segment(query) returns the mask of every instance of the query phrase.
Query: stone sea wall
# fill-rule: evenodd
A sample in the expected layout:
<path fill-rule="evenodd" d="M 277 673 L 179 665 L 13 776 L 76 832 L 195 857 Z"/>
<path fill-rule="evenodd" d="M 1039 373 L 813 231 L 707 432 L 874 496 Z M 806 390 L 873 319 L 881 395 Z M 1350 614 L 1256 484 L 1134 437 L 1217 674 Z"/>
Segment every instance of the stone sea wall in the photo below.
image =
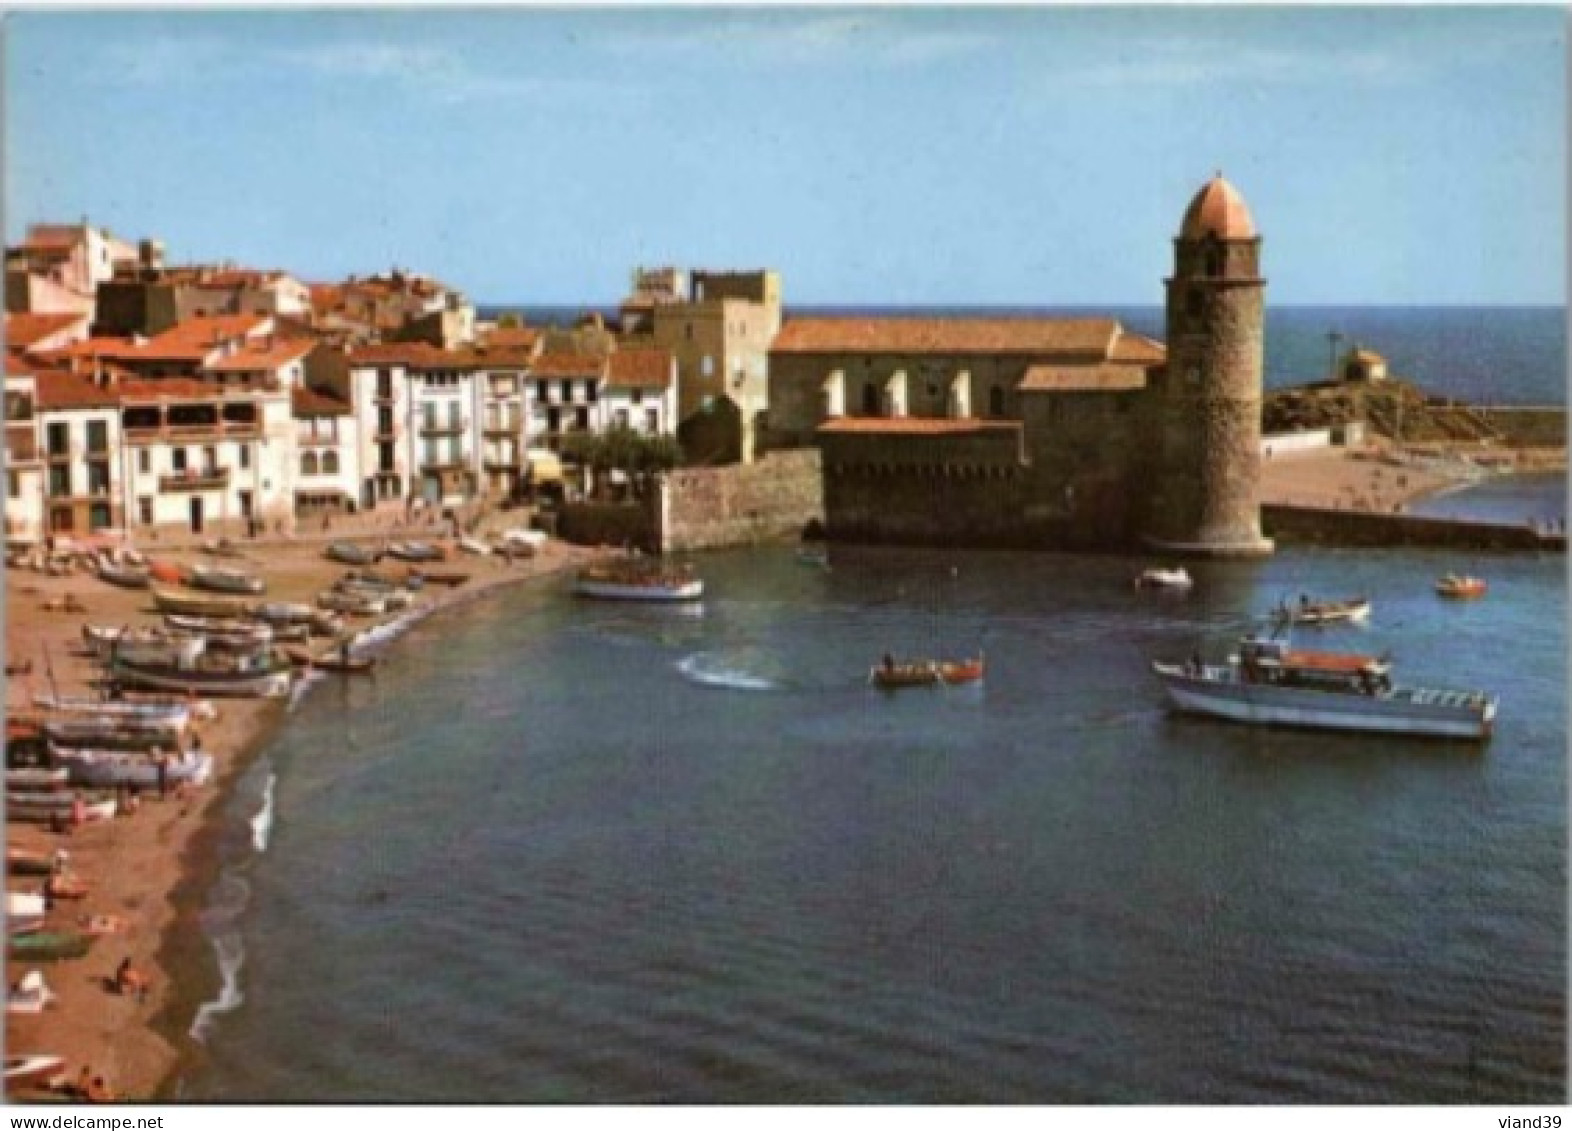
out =
<path fill-rule="evenodd" d="M 806 449 L 771 453 L 755 462 L 723 467 L 682 469 L 668 475 L 662 488 L 658 519 L 659 543 L 663 552 L 678 552 L 743 545 L 799 536 L 810 522 L 822 522 L 824 513 L 821 462 L 818 450 Z"/>
<path fill-rule="evenodd" d="M 1528 525 L 1496 524 L 1452 519 L 1294 506 L 1277 504 L 1263 506 L 1261 510 L 1264 533 L 1280 545 L 1307 544 L 1353 547 L 1424 546 L 1442 548 L 1501 550 L 1565 550 L 1565 537 L 1543 536 Z"/>

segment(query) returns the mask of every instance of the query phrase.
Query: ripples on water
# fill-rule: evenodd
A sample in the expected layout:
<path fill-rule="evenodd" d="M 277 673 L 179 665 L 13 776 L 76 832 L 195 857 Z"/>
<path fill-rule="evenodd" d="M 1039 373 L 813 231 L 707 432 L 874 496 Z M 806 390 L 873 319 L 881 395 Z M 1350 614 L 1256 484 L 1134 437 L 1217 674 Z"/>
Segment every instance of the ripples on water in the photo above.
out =
<path fill-rule="evenodd" d="M 703 558 L 712 597 L 698 614 L 575 602 L 561 591 L 504 593 L 415 630 L 369 680 L 320 686 L 270 751 L 276 821 L 267 853 L 246 864 L 244 1006 L 207 1024 L 210 1060 L 187 1089 L 196 1098 L 549 1101 L 898 1102 L 1497 1102 L 1561 1100 L 1565 1070 L 1565 581 L 1560 557 L 1286 551 L 1263 563 L 1199 563 L 1190 597 L 1133 592 L 1131 559 L 1031 554 L 835 553 L 830 571 L 804 568 L 784 549 Z M 1394 650 L 1405 677 L 1502 692 L 1502 728 L 1490 747 L 1263 731 L 1168 716 L 1146 666 L 1150 658 L 1224 649 L 1251 617 L 1299 591 L 1374 596 L 1374 623 L 1317 637 L 1338 646 Z M 990 660 L 983 686 L 887 695 L 865 685 L 880 653 L 964 655 L 982 647 Z M 1430 580 L 1465 564 L 1491 578 L 1490 598 L 1466 607 L 1437 601 Z"/>

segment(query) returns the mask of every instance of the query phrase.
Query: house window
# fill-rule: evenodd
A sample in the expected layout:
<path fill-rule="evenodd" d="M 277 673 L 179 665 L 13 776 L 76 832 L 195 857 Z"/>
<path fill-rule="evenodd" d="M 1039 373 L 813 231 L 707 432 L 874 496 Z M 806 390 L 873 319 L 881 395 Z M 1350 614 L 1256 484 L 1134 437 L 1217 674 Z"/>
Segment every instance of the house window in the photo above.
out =
<path fill-rule="evenodd" d="M 650 433 L 654 434 L 660 432 L 660 417 L 658 409 L 654 408 L 650 408 L 646 410 L 646 430 Z"/>
<path fill-rule="evenodd" d="M 625 429 L 630 428 L 629 410 L 625 408 L 618 408 L 615 413 L 614 423 L 616 428 Z"/>
<path fill-rule="evenodd" d="M 110 527 L 112 522 L 111 509 L 107 503 L 93 503 L 89 509 L 89 530 L 101 530 Z"/>
<path fill-rule="evenodd" d="M 138 449 L 138 471 L 142 474 L 151 474 L 151 453 L 150 449 L 144 448 Z"/>
<path fill-rule="evenodd" d="M 322 457 L 322 473 L 328 475 L 336 475 L 339 471 L 339 458 L 336 452 L 331 450 L 324 453 Z"/>
<path fill-rule="evenodd" d="M 7 471 L 7 476 L 8 496 L 12 499 L 19 499 L 21 496 L 21 485 L 19 473 Z"/>
<path fill-rule="evenodd" d="M 545 402 L 548 398 L 548 382 L 544 379 L 538 379 L 536 385 L 536 392 L 537 400 Z"/>
<path fill-rule="evenodd" d="M 239 446 L 238 454 L 239 466 L 242 470 L 249 469 L 250 465 L 250 455 L 251 449 L 249 444 L 243 444 Z"/>
<path fill-rule="evenodd" d="M 714 362 L 713 357 L 709 355 L 705 355 L 701 361 L 701 375 L 706 378 L 714 377 Z"/>
<path fill-rule="evenodd" d="M 63 423 L 55 423 L 47 425 L 46 436 L 46 443 L 49 456 L 60 456 L 67 455 L 69 450 L 68 431 L 67 425 Z"/>
<path fill-rule="evenodd" d="M 171 450 L 171 462 L 172 470 L 178 473 L 186 471 L 187 465 L 187 454 L 185 449 L 180 447 L 176 447 Z"/>
<path fill-rule="evenodd" d="M 51 530 L 55 532 L 68 532 L 72 530 L 74 525 L 73 514 L 70 507 L 58 507 L 51 510 L 50 523 Z"/>
<path fill-rule="evenodd" d="M 643 390 L 635 388 L 632 392 L 631 399 L 633 405 L 638 406 L 642 404 L 643 398 Z"/>
<path fill-rule="evenodd" d="M 316 475 L 318 472 L 318 461 L 316 453 L 311 451 L 307 451 L 301 455 L 301 473 L 304 475 Z"/>
<path fill-rule="evenodd" d="M 572 398 L 572 381 L 568 379 L 562 379 L 560 382 L 560 394 L 561 400 L 565 403 L 571 402 Z"/>
<path fill-rule="evenodd" d="M 90 421 L 87 425 L 87 449 L 92 452 L 102 452 L 107 451 L 108 445 L 107 424 L 103 421 Z"/>
<path fill-rule="evenodd" d="M 54 466 L 49 469 L 49 495 L 57 497 L 65 497 L 71 495 L 71 485 L 70 470 L 68 466 Z"/>
<path fill-rule="evenodd" d="M 149 496 L 138 497 L 138 520 L 141 525 L 148 526 L 152 525 L 154 521 L 153 498 Z"/>
<path fill-rule="evenodd" d="M 210 473 L 216 471 L 217 467 L 216 454 L 216 448 L 210 446 L 203 448 L 203 466 L 205 471 Z"/>

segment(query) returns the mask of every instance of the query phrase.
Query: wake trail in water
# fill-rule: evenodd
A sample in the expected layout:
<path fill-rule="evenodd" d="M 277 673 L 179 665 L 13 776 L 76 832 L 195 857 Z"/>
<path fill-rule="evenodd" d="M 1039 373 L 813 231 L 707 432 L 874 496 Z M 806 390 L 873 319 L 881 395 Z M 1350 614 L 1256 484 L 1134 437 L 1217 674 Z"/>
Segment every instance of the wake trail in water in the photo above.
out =
<path fill-rule="evenodd" d="M 776 681 L 730 665 L 722 658 L 703 652 L 690 655 L 677 662 L 676 668 L 688 680 L 701 686 L 730 690 L 759 692 L 779 690 L 781 685 Z"/>
<path fill-rule="evenodd" d="M 263 792 L 261 807 L 251 820 L 252 842 L 258 854 L 264 853 L 267 848 L 274 817 L 274 792 L 278 776 L 274 773 L 269 773 Z"/>

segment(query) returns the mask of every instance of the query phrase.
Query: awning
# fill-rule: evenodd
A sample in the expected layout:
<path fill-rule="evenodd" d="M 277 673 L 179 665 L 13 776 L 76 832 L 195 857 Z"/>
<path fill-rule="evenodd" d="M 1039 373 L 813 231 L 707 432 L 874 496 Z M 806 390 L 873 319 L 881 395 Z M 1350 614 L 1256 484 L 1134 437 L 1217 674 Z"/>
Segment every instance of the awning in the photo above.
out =
<path fill-rule="evenodd" d="M 561 482 L 563 478 L 562 464 L 554 452 L 532 450 L 526 454 L 532 481 L 536 483 Z"/>

